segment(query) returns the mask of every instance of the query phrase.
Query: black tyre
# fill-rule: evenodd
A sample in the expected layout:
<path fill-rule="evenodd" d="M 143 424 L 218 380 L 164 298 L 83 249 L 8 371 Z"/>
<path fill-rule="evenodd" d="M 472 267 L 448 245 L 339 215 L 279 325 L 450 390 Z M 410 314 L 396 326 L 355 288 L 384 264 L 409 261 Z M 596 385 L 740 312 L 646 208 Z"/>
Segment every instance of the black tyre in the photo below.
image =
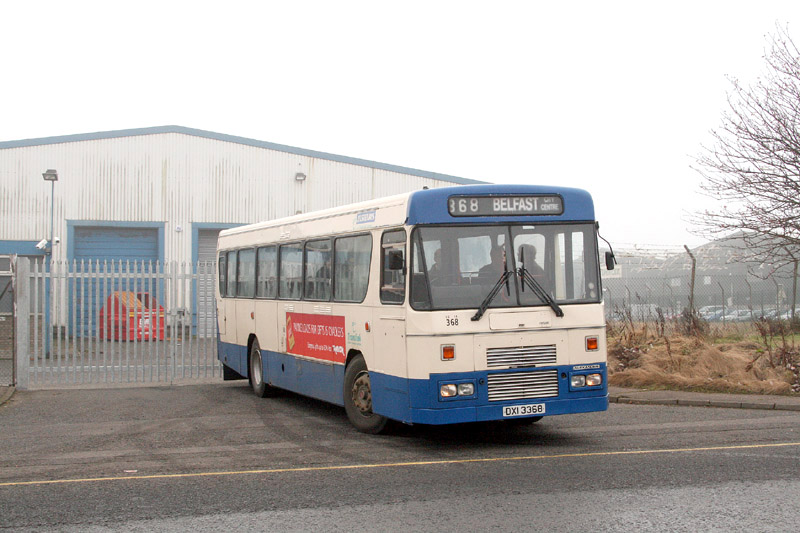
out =
<path fill-rule="evenodd" d="M 370 434 L 379 434 L 385 429 L 388 422 L 387 418 L 372 412 L 372 396 L 368 369 L 363 356 L 359 355 L 351 360 L 346 369 L 344 379 L 344 403 L 347 416 L 351 422 L 359 431 Z"/>
<path fill-rule="evenodd" d="M 265 397 L 269 396 L 271 392 L 271 387 L 263 380 L 263 362 L 259 344 L 256 338 L 251 346 L 249 360 L 249 381 L 253 391 L 258 397 Z"/>

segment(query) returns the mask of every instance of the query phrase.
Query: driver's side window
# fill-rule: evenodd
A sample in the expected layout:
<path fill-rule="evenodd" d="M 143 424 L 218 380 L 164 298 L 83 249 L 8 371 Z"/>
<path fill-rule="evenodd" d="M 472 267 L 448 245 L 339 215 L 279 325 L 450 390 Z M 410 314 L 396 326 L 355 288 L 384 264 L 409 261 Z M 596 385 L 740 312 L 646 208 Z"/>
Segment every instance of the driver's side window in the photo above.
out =
<path fill-rule="evenodd" d="M 405 299 L 406 255 L 406 233 L 404 229 L 390 230 L 383 233 L 381 241 L 381 267 L 380 294 L 381 302 L 387 304 L 402 304 Z"/>

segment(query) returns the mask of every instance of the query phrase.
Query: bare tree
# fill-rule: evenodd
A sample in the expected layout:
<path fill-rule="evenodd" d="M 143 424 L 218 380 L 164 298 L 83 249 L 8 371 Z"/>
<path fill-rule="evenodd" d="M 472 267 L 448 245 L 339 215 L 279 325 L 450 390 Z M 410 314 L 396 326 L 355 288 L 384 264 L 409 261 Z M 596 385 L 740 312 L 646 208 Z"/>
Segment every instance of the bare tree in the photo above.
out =
<path fill-rule="evenodd" d="M 734 234 L 746 243 L 752 261 L 768 261 L 777 266 L 797 263 L 800 258 L 800 52 L 786 29 L 778 26 L 775 33 L 768 37 L 768 49 L 765 54 L 766 72 L 753 85 L 744 85 L 737 79 L 731 78 L 732 90 L 728 96 L 728 109 L 723 114 L 720 127 L 711 131 L 713 145 L 703 147 L 694 167 L 703 177 L 702 189 L 721 204 L 720 208 L 707 210 L 695 215 L 695 221 L 707 235 L 719 237 Z"/>

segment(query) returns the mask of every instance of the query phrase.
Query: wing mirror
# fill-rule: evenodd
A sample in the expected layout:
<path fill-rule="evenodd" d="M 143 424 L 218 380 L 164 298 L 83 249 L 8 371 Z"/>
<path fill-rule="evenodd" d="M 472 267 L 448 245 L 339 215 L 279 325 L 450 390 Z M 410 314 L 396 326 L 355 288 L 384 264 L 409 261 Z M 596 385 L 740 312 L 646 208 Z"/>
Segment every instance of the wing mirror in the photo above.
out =
<path fill-rule="evenodd" d="M 614 270 L 616 262 L 615 256 L 613 252 L 607 251 L 605 253 L 605 261 L 606 267 L 608 271 Z"/>

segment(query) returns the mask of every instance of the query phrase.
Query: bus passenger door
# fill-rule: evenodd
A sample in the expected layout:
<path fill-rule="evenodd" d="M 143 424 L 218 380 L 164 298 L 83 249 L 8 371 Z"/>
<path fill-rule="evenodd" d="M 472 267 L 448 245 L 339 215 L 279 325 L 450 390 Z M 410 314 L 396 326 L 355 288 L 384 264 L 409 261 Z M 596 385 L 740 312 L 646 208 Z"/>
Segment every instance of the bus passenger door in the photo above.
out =
<path fill-rule="evenodd" d="M 381 305 L 375 308 L 373 318 L 373 362 L 367 361 L 370 372 L 373 391 L 373 410 L 377 413 L 399 420 L 406 420 L 410 408 L 406 359 L 406 310 L 405 306 L 406 284 L 406 231 L 402 229 L 385 231 L 381 238 L 380 294 Z"/>

